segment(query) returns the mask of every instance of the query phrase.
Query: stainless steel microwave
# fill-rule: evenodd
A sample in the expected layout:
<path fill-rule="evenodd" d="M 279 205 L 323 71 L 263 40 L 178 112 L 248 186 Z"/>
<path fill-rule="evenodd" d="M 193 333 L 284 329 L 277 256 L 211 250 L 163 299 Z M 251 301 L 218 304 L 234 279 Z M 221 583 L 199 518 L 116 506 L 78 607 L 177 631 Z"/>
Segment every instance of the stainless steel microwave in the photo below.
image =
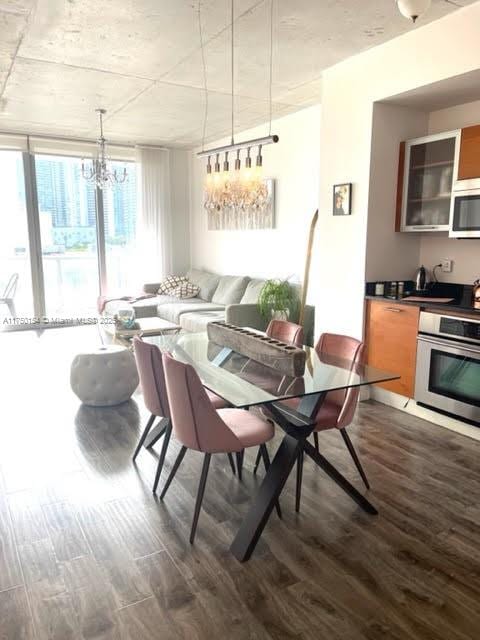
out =
<path fill-rule="evenodd" d="M 453 189 L 450 215 L 449 236 L 456 238 L 480 238 L 480 179 L 466 180 L 456 181 Z"/>

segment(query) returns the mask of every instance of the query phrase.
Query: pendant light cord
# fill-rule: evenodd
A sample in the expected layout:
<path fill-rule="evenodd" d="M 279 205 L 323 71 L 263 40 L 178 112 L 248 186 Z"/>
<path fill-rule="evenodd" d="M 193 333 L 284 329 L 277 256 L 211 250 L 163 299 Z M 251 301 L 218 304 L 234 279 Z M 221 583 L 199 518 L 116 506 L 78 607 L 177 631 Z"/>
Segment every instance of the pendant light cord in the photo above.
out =
<path fill-rule="evenodd" d="M 234 0 L 231 0 L 231 144 L 234 144 Z"/>
<path fill-rule="evenodd" d="M 273 16 L 274 0 L 270 0 L 270 51 L 269 74 L 269 136 L 271 135 L 272 127 L 272 96 L 273 74 Z"/>
<path fill-rule="evenodd" d="M 207 74 L 205 52 L 202 23 L 202 19 L 201 10 L 202 0 L 198 0 L 198 23 L 200 43 L 201 54 L 203 74 L 204 102 L 204 113 L 202 133 L 202 151 L 204 150 L 208 117 L 209 101 L 207 79 Z"/>

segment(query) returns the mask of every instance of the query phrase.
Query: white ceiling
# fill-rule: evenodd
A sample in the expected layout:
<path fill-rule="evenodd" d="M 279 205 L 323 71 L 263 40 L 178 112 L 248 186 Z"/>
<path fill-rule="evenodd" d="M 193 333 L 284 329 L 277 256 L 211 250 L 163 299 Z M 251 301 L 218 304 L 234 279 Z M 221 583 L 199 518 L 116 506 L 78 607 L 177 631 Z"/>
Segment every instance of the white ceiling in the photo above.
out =
<path fill-rule="evenodd" d="M 202 136 L 204 101 L 201 53 L 199 43 L 198 0 L 0 0 L 0 130 L 94 138 L 97 133 L 96 106 L 108 109 L 105 128 L 109 140 L 190 146 L 198 144 Z M 393 0 L 274 0 L 274 31 L 273 112 L 277 117 L 321 101 L 321 75 L 324 68 L 469 4 L 474 0 L 434 0 L 428 14 L 414 27 L 398 13 Z M 238 131 L 268 121 L 269 0 L 235 0 L 236 92 L 235 120 Z M 230 0 L 201 0 L 209 94 L 209 112 L 206 135 L 210 141 L 228 134 L 230 124 Z"/>
<path fill-rule="evenodd" d="M 434 111 L 462 104 L 480 100 L 480 69 L 443 80 L 394 96 L 383 102 L 391 103 L 406 107 L 428 112 Z"/>

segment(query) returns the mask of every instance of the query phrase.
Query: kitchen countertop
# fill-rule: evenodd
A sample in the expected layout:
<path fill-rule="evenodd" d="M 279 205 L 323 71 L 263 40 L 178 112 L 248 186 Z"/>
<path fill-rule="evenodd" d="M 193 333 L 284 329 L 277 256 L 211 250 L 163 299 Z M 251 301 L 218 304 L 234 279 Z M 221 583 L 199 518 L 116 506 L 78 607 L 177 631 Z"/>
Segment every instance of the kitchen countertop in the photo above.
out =
<path fill-rule="evenodd" d="M 468 285 L 458 285 L 443 283 L 434 283 L 429 291 L 422 301 L 409 301 L 408 297 L 400 298 L 392 298 L 385 296 L 366 295 L 365 299 L 401 304 L 417 306 L 424 308 L 447 311 L 450 313 L 455 312 L 462 312 L 480 316 L 480 308 L 474 308 L 472 302 L 472 287 Z M 442 297 L 454 299 L 450 302 L 433 302 L 429 301 L 429 297 L 434 298 Z M 419 295 L 415 293 L 411 295 L 416 297 Z"/>

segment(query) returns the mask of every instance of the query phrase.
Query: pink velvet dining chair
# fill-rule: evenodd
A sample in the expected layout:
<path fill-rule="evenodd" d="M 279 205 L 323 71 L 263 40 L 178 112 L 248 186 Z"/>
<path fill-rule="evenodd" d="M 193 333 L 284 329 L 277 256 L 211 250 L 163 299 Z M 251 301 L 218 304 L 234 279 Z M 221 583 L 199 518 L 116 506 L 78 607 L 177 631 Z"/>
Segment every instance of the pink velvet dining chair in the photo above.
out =
<path fill-rule="evenodd" d="M 135 357 L 145 406 L 151 414 L 133 454 L 133 461 L 135 461 L 143 445 L 147 442 L 147 448 L 151 448 L 163 435 L 164 439 L 157 467 L 153 488 L 153 492 L 156 492 L 160 478 L 168 447 L 171 433 L 171 417 L 164 373 L 161 350 L 155 345 L 144 342 L 138 336 L 133 339 Z M 207 396 L 213 407 L 220 408 L 228 406 L 223 399 L 207 390 Z M 160 422 L 156 425 L 153 437 L 146 441 L 156 418 L 160 418 Z M 233 458 L 230 454 L 229 460 L 233 473 L 236 473 Z"/>
<path fill-rule="evenodd" d="M 315 445 L 318 451 L 318 433 L 330 429 L 338 429 L 361 477 L 367 489 L 371 488 L 358 456 L 347 432 L 346 428 L 352 423 L 358 403 L 360 388 L 356 387 L 343 390 L 329 391 L 315 418 L 315 427 L 313 432 L 315 439 Z M 347 361 L 352 370 L 364 361 L 364 343 L 354 338 L 338 334 L 324 333 L 320 337 L 315 347 L 316 352 L 320 360 L 328 364 L 343 366 Z M 299 456 L 297 463 L 296 512 L 300 510 L 301 491 L 303 468 L 303 451 Z M 300 400 L 295 398 L 284 403 L 294 408 L 298 407 Z"/>
<path fill-rule="evenodd" d="M 194 541 L 212 454 L 221 453 L 236 453 L 253 446 L 262 446 L 273 437 L 274 430 L 273 426 L 253 413 L 241 409 L 229 408 L 215 409 L 212 404 L 194 368 L 190 365 L 176 360 L 168 354 L 162 354 L 174 437 L 180 442 L 181 448 L 159 498 L 163 499 L 188 449 L 204 453 L 204 457 L 195 506 L 190 536 L 190 543 Z"/>

